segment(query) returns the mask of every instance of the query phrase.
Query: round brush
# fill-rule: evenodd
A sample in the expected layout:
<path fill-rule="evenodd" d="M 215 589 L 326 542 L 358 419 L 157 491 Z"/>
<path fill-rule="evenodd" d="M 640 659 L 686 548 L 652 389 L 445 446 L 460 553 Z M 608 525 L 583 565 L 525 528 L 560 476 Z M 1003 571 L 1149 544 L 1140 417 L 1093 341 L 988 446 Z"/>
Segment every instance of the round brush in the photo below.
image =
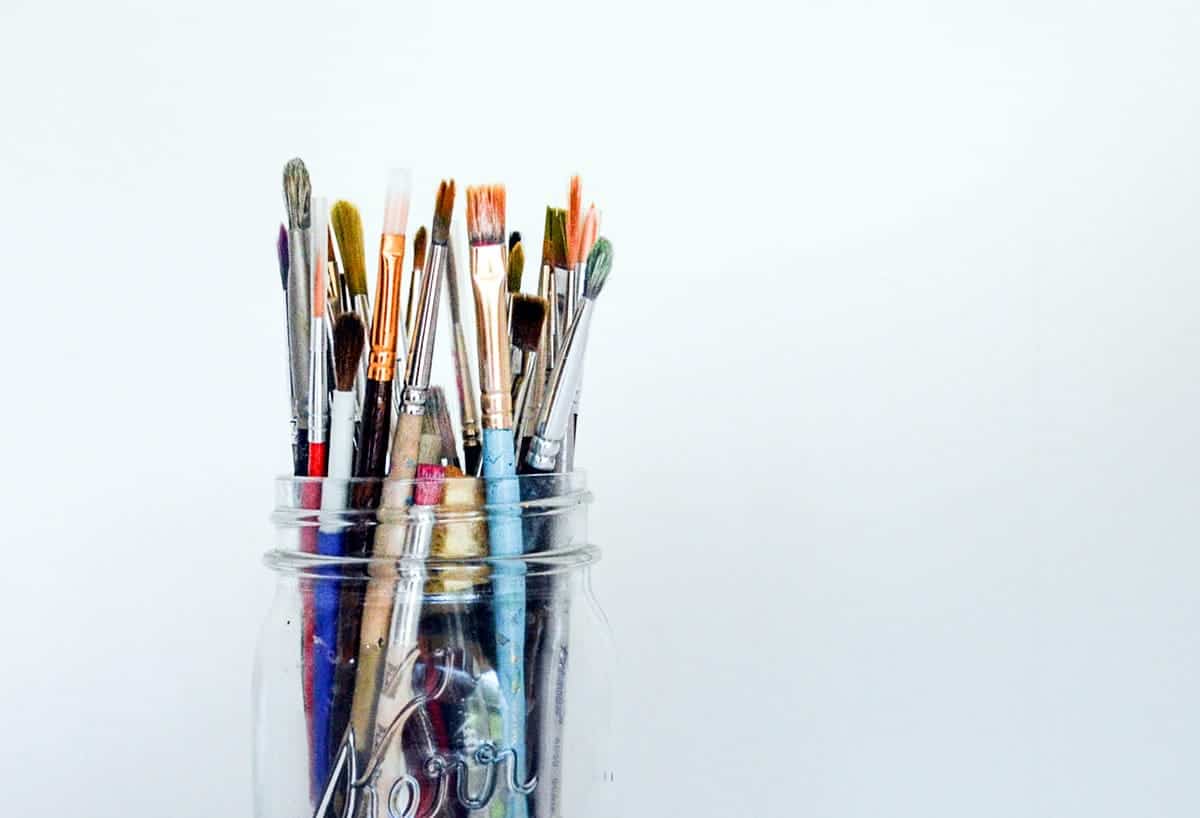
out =
<path fill-rule="evenodd" d="M 288 219 L 288 240 L 289 272 L 287 280 L 287 291 L 289 350 L 293 389 L 294 463 L 296 476 L 307 475 L 309 412 L 309 318 L 311 313 L 310 282 L 311 183 L 307 169 L 301 159 L 293 158 L 285 165 L 283 173 L 283 190 Z"/>
<path fill-rule="evenodd" d="M 548 389 L 541 410 L 537 432 L 532 440 L 523 468 L 528 471 L 553 471 L 567 433 L 582 378 L 583 364 L 588 336 L 596 301 L 608 279 L 612 261 L 611 243 L 606 238 L 598 238 L 587 259 L 585 282 L 582 303 L 578 314 L 565 334 L 562 347 L 554 367 L 553 380 Z"/>

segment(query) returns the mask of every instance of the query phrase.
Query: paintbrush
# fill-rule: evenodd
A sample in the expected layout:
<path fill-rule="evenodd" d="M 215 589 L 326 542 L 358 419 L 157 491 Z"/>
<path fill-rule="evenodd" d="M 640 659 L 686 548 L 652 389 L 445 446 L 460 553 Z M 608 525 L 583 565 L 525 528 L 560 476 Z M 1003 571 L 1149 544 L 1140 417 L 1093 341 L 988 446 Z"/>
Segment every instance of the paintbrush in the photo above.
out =
<path fill-rule="evenodd" d="M 431 371 L 441 282 L 444 276 L 446 245 L 454 199 L 454 181 L 441 181 L 435 205 L 433 245 L 427 259 L 428 268 L 423 278 L 407 355 L 401 405 L 392 445 L 388 478 L 383 489 L 381 513 L 403 510 L 407 505 L 417 467 Z M 368 584 L 361 623 L 351 724 L 363 747 L 370 747 L 379 691 L 383 681 L 391 612 L 387 599 L 393 590 L 390 579 L 373 577 Z M 398 521 L 380 525 L 376 533 L 374 551 L 376 557 L 401 557 L 406 539 L 406 526 L 402 517 Z M 397 663 L 404 657 L 395 656 Z"/>
<path fill-rule="evenodd" d="M 570 472 L 574 470 L 574 457 L 579 411 L 580 390 L 576 390 L 571 421 L 567 430 L 567 435 L 560 459 L 560 466 L 563 471 Z M 599 215 L 593 203 L 589 208 L 580 228 L 580 238 L 578 251 L 585 261 L 597 238 L 599 225 Z M 581 262 L 580 267 L 585 266 Z"/>
<path fill-rule="evenodd" d="M 405 328 L 411 344 L 411 337 L 413 329 L 414 311 L 416 307 L 418 295 L 425 264 L 427 236 L 427 232 L 425 226 L 420 226 L 414 235 L 413 250 L 413 261 L 411 279 L 407 288 L 407 304 L 405 316 Z"/>
<path fill-rule="evenodd" d="M 431 418 L 434 429 L 438 437 L 440 453 L 439 460 L 446 465 L 458 469 L 460 464 L 457 452 L 457 444 L 444 390 L 439 386 L 432 386 L 427 399 L 427 408 L 426 417 Z M 439 462 L 432 459 L 427 460 L 422 456 L 422 462 Z"/>
<path fill-rule="evenodd" d="M 568 261 L 568 241 L 567 210 L 555 208 L 553 212 L 553 218 L 551 234 L 551 246 L 555 292 L 555 303 L 558 309 L 556 319 L 552 328 L 552 353 L 546 362 L 549 367 L 557 357 L 557 351 L 561 347 L 562 337 L 570 323 L 567 304 L 567 288 L 571 277 Z"/>
<path fill-rule="evenodd" d="M 590 326 L 596 302 L 608 278 L 612 261 L 612 248 L 607 239 L 599 238 L 587 257 L 585 283 L 580 311 L 567 331 L 554 368 L 553 381 L 549 386 L 542 404 L 537 431 L 530 445 L 528 454 L 523 462 L 523 471 L 550 471 L 554 469 L 569 427 L 576 396 L 581 384 L 583 363 Z"/>
<path fill-rule="evenodd" d="M 294 158 L 287 162 L 283 171 L 283 190 L 288 219 L 288 241 L 289 271 L 287 283 L 289 350 L 293 385 L 292 402 L 294 461 L 294 474 L 302 476 L 308 474 L 309 389 L 310 283 L 310 269 L 311 185 L 308 172 L 302 160 Z"/>
<path fill-rule="evenodd" d="M 539 374 L 539 348 L 542 340 L 548 305 L 544 298 L 519 293 L 513 296 L 510 325 L 513 350 L 517 351 L 521 359 L 520 374 L 513 378 L 514 433 L 518 442 L 523 426 L 523 419 L 529 411 L 533 389 Z"/>
<path fill-rule="evenodd" d="M 389 178 L 382 235 L 380 241 L 378 279 L 373 319 L 370 328 L 370 355 L 354 473 L 357 478 L 382 478 L 385 474 L 391 416 L 392 383 L 396 365 L 396 351 L 401 311 L 399 293 L 405 247 L 405 230 L 411 185 L 411 173 L 406 170 L 393 170 Z M 343 736 L 350 720 L 356 682 L 356 651 L 359 647 L 362 592 L 357 588 L 345 587 L 340 606 L 338 642 L 339 659 L 335 682 L 335 704 L 331 736 Z M 379 481 L 365 480 L 355 484 L 351 494 L 354 509 L 375 509 L 379 501 Z M 346 556 L 362 558 L 370 556 L 370 535 L 368 530 L 354 530 L 347 539 Z M 356 738 L 361 739 L 360 724 L 355 723 Z M 369 749 L 369 745 L 359 741 L 359 749 Z"/>
<path fill-rule="evenodd" d="M 508 239 L 508 249 L 510 257 L 514 249 L 521 241 L 522 237 L 519 231 L 514 230 L 510 232 Z M 510 281 L 510 293 L 512 290 Z M 519 286 L 517 288 L 519 291 Z"/>
<path fill-rule="evenodd" d="M 479 470 L 482 448 L 479 433 L 478 413 L 475 394 L 474 376 L 469 357 L 462 320 L 460 293 L 455 249 L 452 242 L 448 242 L 446 280 L 453 333 L 453 345 L 457 392 L 459 401 L 463 454 L 463 470 L 469 476 L 476 476 Z"/>
<path fill-rule="evenodd" d="M 515 465 L 509 348 L 506 315 L 505 189 L 501 184 L 468 188 L 467 217 L 471 248 L 470 263 L 475 304 L 480 376 L 483 453 L 482 467 L 488 506 L 489 554 L 500 559 L 495 568 L 495 617 L 498 672 L 503 692 L 503 746 L 515 749 L 516 781 L 526 782 L 524 670 L 524 640 L 525 596 L 520 494 Z M 508 818 L 525 818 L 527 801 L 522 794 L 510 793 Z"/>
<path fill-rule="evenodd" d="M 399 422 L 392 443 L 389 481 L 410 481 L 416 470 L 422 422 L 429 390 L 442 282 L 445 276 L 447 246 L 455 192 L 454 180 L 442 180 L 436 197 L 431 246 L 427 261 L 428 268 L 422 278 L 418 302 L 415 310 L 405 371 Z M 388 497 L 385 493 L 385 504 L 401 508 L 407 501 L 407 497 Z"/>
<path fill-rule="evenodd" d="M 313 228 L 312 232 L 314 248 L 312 253 L 310 294 L 311 298 L 309 378 L 310 397 L 309 404 L 309 442 L 308 473 L 309 477 L 323 477 L 326 469 L 326 455 L 327 385 L 326 336 L 325 321 L 326 317 L 327 231 L 327 212 L 325 199 L 319 197 L 314 201 Z"/>
<path fill-rule="evenodd" d="M 361 321 L 355 313 L 343 313 L 335 320 L 333 347 L 335 389 L 332 394 L 328 457 L 328 475 L 322 487 L 317 553 L 329 557 L 344 557 L 344 526 L 338 514 L 346 508 L 349 497 L 349 479 L 352 474 L 357 404 L 354 387 L 364 345 L 365 331 Z M 337 662 L 339 583 L 336 572 L 332 569 L 327 571 L 331 578 L 317 580 L 315 584 L 314 670 L 313 693 L 314 779 L 323 786 L 328 781 L 336 736 L 331 732 L 334 698 L 334 679 Z"/>
<path fill-rule="evenodd" d="M 353 311 L 359 318 L 365 334 L 370 330 L 372 312 L 368 293 L 363 230 L 360 214 L 356 206 L 346 200 L 339 200 L 333 204 L 330 217 L 332 229 L 337 247 L 340 253 L 341 269 L 346 284 L 346 301 L 343 311 Z M 358 376 L 355 380 L 356 403 L 360 414 L 364 403 L 367 378 L 367 351 L 365 346 L 360 360 Z"/>

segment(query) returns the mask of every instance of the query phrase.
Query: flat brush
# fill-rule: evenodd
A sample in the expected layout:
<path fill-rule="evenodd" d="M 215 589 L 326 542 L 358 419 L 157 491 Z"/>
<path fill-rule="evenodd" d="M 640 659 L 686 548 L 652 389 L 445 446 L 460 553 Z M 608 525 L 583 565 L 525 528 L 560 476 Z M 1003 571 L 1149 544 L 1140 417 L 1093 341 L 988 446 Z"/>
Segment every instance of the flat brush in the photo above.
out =
<path fill-rule="evenodd" d="M 519 293 L 513 296 L 512 315 L 510 322 L 512 347 L 521 358 L 520 374 L 513 378 L 514 433 L 518 442 L 523 426 L 523 419 L 528 409 L 533 389 L 539 375 L 539 351 L 549 304 L 543 298 Z"/>
<path fill-rule="evenodd" d="M 287 282 L 289 349 L 292 374 L 294 473 L 300 476 L 307 475 L 308 438 L 310 330 L 310 264 L 309 259 L 311 216 L 311 185 L 308 172 L 302 160 L 295 157 L 286 163 L 283 172 L 283 190 L 288 220 L 288 240 L 289 272 Z"/>
<path fill-rule="evenodd" d="M 363 230 L 361 216 L 356 206 L 346 200 L 339 200 L 333 204 L 330 216 L 332 231 L 340 254 L 341 270 L 346 286 L 346 304 L 342 311 L 353 311 L 358 317 L 365 333 L 369 332 L 372 312 L 368 293 Z M 367 349 L 360 357 L 359 371 L 355 383 L 356 401 L 360 414 L 364 403 L 367 378 Z"/>
<path fill-rule="evenodd" d="M 439 440 L 440 460 L 449 466 L 460 469 L 460 464 L 457 452 L 457 444 L 444 390 L 439 386 L 432 386 L 427 399 L 427 418 L 432 418 L 432 422 Z M 426 460 L 422 457 L 422 462 L 437 462 L 433 460 Z"/>
<path fill-rule="evenodd" d="M 471 249 L 471 273 L 476 312 L 483 434 L 483 474 L 488 507 L 488 535 L 490 555 L 502 558 L 520 557 L 523 553 L 520 494 L 515 465 L 506 293 L 507 268 L 504 225 L 506 190 L 501 184 L 467 189 L 467 218 Z M 519 560 L 499 560 L 494 571 L 494 606 L 498 671 L 503 697 L 501 746 L 516 749 L 516 781 L 526 782 L 524 676 L 525 605 L 524 566 Z M 507 817 L 524 818 L 528 810 L 525 796 L 510 792 Z"/>
<path fill-rule="evenodd" d="M 452 242 L 448 242 L 446 280 L 453 334 L 453 345 L 457 392 L 459 401 L 463 454 L 463 471 L 468 476 L 478 476 L 482 449 L 475 393 L 474 375 L 471 366 L 462 320 L 460 293 L 455 249 Z"/>
<path fill-rule="evenodd" d="M 352 475 L 357 403 L 354 387 L 364 347 L 365 328 L 355 313 L 343 313 L 334 321 L 333 346 L 335 389 L 332 394 L 328 456 L 328 477 L 323 483 L 317 553 L 329 557 L 344 557 L 344 525 L 336 516 L 346 508 L 349 497 L 349 479 Z M 329 579 L 318 579 L 315 584 L 314 671 L 313 692 L 314 778 L 322 787 L 328 780 L 337 737 L 332 733 L 335 671 L 337 664 L 339 582 L 335 574 Z"/>
<path fill-rule="evenodd" d="M 570 424 L 573 410 L 580 385 L 588 335 L 596 301 L 608 279 L 612 261 L 612 248 L 607 239 L 599 238 L 587 258 L 585 285 L 580 311 L 567 331 L 554 368 L 553 379 L 547 390 L 541 409 L 537 432 L 530 445 L 523 467 L 523 471 L 550 471 L 554 469 Z"/>

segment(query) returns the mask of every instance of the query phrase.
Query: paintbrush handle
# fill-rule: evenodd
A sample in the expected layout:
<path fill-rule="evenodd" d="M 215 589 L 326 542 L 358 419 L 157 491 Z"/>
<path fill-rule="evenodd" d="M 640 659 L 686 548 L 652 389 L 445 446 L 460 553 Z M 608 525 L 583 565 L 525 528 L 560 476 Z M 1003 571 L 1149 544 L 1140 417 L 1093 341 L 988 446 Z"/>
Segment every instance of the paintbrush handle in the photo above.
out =
<path fill-rule="evenodd" d="M 368 379 L 364 397 L 363 414 L 357 458 L 354 471 L 355 477 L 384 477 L 389 447 L 389 433 L 391 418 L 392 390 L 391 382 Z M 374 508 L 378 498 L 378 486 L 367 484 L 354 487 L 354 508 Z"/>
<path fill-rule="evenodd" d="M 524 683 L 525 624 L 526 616 L 525 565 L 520 559 L 524 550 L 519 485 L 517 481 L 512 429 L 485 429 L 483 468 L 488 514 L 489 551 L 491 556 L 514 558 L 497 560 L 493 569 L 494 615 L 497 637 L 497 667 L 504 699 L 502 713 L 503 747 L 516 751 L 517 781 L 525 783 L 527 756 L 525 741 L 526 705 Z M 507 815 L 524 818 L 527 804 L 524 796 L 512 794 Z"/>

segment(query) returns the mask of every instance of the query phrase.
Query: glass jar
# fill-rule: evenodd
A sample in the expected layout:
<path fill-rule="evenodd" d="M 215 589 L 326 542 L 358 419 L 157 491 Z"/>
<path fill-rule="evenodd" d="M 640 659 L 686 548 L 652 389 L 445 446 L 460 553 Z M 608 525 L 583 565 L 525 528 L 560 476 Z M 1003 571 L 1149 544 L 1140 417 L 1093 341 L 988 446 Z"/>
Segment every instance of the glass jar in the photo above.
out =
<path fill-rule="evenodd" d="M 485 498 L 507 497 L 479 478 L 451 477 L 439 481 L 437 502 L 417 501 L 423 483 L 295 478 L 277 480 L 274 518 L 278 544 L 264 559 L 277 575 L 275 597 L 260 634 L 254 677 L 254 781 L 256 818 L 336 817 L 347 818 L 415 818 L 438 817 L 540 818 L 612 815 L 609 727 L 612 650 L 607 623 L 591 591 L 590 568 L 601 552 L 587 542 L 586 511 L 590 499 L 582 473 L 513 477 L 522 501 L 489 505 Z M 518 556 L 490 557 L 488 537 L 519 525 L 522 549 Z"/>

